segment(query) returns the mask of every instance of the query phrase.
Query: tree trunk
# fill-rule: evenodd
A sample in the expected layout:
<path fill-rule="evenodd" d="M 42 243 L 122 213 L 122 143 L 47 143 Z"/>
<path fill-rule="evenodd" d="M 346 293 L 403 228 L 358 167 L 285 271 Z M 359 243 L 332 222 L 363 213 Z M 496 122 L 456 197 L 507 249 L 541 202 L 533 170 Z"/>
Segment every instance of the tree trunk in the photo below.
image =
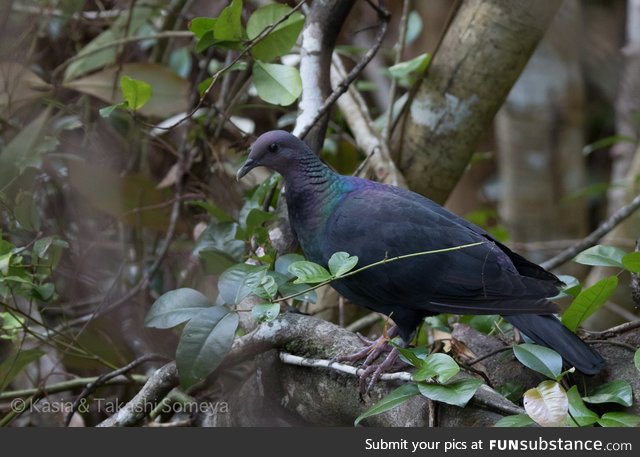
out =
<path fill-rule="evenodd" d="M 561 2 L 557 1 L 532 2 L 521 0 L 469 0 L 462 3 L 406 113 L 400 133 L 400 145 L 402 153 L 401 167 L 411 188 L 439 202 L 444 202 L 464 171 L 482 135 L 490 126 L 494 116 L 521 72 L 554 15 Z"/>

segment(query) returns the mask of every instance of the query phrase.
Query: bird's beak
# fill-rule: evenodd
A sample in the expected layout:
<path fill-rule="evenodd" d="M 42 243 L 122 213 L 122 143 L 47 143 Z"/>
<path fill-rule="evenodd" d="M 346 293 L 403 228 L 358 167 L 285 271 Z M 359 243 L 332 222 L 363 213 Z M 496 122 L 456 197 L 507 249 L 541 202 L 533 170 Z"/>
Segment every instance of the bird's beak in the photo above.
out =
<path fill-rule="evenodd" d="M 241 168 L 237 171 L 236 178 L 238 181 L 242 178 L 250 171 L 255 167 L 258 165 L 256 161 L 254 159 L 248 158 Z"/>

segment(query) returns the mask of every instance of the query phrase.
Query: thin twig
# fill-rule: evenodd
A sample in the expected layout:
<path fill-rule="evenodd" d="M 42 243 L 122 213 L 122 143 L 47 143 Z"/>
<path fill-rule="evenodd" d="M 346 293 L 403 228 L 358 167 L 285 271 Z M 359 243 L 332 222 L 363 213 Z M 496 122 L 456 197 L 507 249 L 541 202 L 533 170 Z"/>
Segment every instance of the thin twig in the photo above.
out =
<path fill-rule="evenodd" d="M 590 344 L 603 344 L 612 345 L 624 348 L 630 351 L 635 353 L 635 352 L 638 348 L 626 343 L 610 340 L 588 340 L 587 343 Z"/>
<path fill-rule="evenodd" d="M 0 400 L 8 400 L 16 398 L 24 398 L 32 396 L 36 394 L 49 395 L 57 393 L 69 391 L 86 386 L 96 381 L 99 377 L 82 377 L 34 388 L 0 392 Z M 106 381 L 103 385 L 123 385 L 135 383 L 142 384 L 148 380 L 147 376 L 134 374 L 129 376 L 117 376 Z"/>
<path fill-rule="evenodd" d="M 304 139 L 314 126 L 331 108 L 335 102 L 349 87 L 352 83 L 360 74 L 373 58 L 378 51 L 382 44 L 383 39 L 385 35 L 390 18 L 389 13 L 381 8 L 377 7 L 379 20 L 378 29 L 374 44 L 365 54 L 361 60 L 348 74 L 344 80 L 336 87 L 317 112 L 311 121 L 299 131 L 299 138 Z"/>
<path fill-rule="evenodd" d="M 74 414 L 81 404 L 83 400 L 87 398 L 95 390 L 109 381 L 130 371 L 142 364 L 148 361 L 159 359 L 167 359 L 163 356 L 158 354 L 147 354 L 118 369 L 100 376 L 94 381 L 86 385 L 81 393 L 76 398 L 72 406 L 65 419 L 64 426 L 68 427 Z"/>
<path fill-rule="evenodd" d="M 592 331 L 588 332 L 589 335 L 597 337 L 608 338 L 613 336 L 617 336 L 627 332 L 635 329 L 640 328 L 640 320 L 633 320 L 635 321 L 625 323 L 608 329 L 603 331 L 596 332 Z"/>
<path fill-rule="evenodd" d="M 620 208 L 604 221 L 600 224 L 598 228 L 580 241 L 572 246 L 566 249 L 557 255 L 540 264 L 544 268 L 548 270 L 556 268 L 572 259 L 578 254 L 584 250 L 595 245 L 601 238 L 634 213 L 640 206 L 640 195 L 637 195 L 630 203 Z"/>
<path fill-rule="evenodd" d="M 399 36 L 395 48 L 395 55 L 394 64 L 397 65 L 402 61 L 406 40 L 406 35 L 410 2 L 410 0 L 404 0 L 403 3 L 399 27 Z M 397 82 L 396 78 L 391 78 L 391 83 L 389 91 L 388 106 L 387 119 L 382 134 L 382 139 L 388 146 L 390 137 L 391 127 L 393 120 L 393 110 L 397 89 Z"/>
<path fill-rule="evenodd" d="M 369 314 L 358 319 L 345 327 L 348 331 L 357 332 L 361 330 L 377 323 L 382 320 L 382 316 L 378 313 L 373 312 Z"/>

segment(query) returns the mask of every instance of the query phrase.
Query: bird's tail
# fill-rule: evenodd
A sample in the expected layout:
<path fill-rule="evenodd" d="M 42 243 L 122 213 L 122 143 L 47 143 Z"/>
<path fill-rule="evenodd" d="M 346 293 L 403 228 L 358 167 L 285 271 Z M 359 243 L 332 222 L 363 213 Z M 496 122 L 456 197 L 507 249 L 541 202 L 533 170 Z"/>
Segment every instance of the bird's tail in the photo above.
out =
<path fill-rule="evenodd" d="M 565 326 L 553 315 L 544 315 L 524 314 L 520 315 L 502 316 L 511 324 L 537 343 L 548 347 L 558 352 L 568 364 L 585 374 L 594 375 L 606 366 L 606 362 L 600 355 Z"/>

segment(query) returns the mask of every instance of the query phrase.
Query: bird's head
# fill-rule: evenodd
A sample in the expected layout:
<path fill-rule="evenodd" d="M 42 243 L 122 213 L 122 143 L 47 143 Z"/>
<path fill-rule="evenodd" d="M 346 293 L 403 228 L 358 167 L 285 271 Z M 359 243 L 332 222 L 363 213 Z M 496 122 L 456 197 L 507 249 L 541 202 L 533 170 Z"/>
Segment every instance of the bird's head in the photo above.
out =
<path fill-rule="evenodd" d="M 287 171 L 293 167 L 300 155 L 308 150 L 307 145 L 295 136 L 287 132 L 279 130 L 275 130 L 262 134 L 255 142 L 250 150 L 249 157 L 238 171 L 236 176 L 238 180 L 243 177 L 254 168 L 259 166 L 263 166 L 285 175 Z"/>

